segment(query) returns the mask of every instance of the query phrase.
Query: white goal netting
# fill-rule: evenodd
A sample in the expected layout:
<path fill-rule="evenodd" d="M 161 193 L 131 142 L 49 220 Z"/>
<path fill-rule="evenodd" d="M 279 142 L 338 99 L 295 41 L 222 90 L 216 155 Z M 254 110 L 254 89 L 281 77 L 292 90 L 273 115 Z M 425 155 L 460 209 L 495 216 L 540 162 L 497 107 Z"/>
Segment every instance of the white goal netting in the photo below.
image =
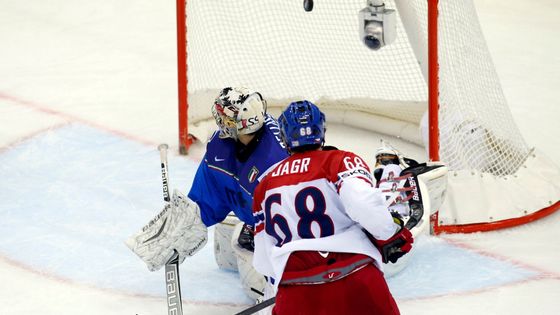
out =
<path fill-rule="evenodd" d="M 186 5 L 186 28 L 188 110 L 189 130 L 193 130 L 199 122 L 210 118 L 210 107 L 219 90 L 226 86 L 244 85 L 262 93 L 271 106 L 284 107 L 291 101 L 305 98 L 315 102 L 327 113 L 327 122 L 337 121 L 402 138 L 421 145 L 425 142 L 418 128 L 428 108 L 428 73 L 427 0 L 385 0 L 386 7 L 397 11 L 397 38 L 393 43 L 377 51 L 370 50 L 363 44 L 359 34 L 359 11 L 368 5 L 366 0 L 317 0 L 312 12 L 304 11 L 301 0 L 187 0 Z M 439 219 L 441 224 L 464 224 L 496 221 L 528 215 L 556 202 L 560 193 L 560 187 L 545 180 L 558 177 L 558 170 L 526 144 L 514 121 L 504 96 L 485 41 L 472 0 L 439 0 L 438 32 L 439 116 L 439 157 L 451 170 L 449 195 L 441 209 Z M 552 184 L 552 189 L 545 191 L 530 188 Z M 498 202 L 495 196 L 504 196 Z"/>
<path fill-rule="evenodd" d="M 216 90 L 229 85 L 245 85 L 261 92 L 267 99 L 288 100 L 307 98 L 326 106 L 370 113 L 403 121 L 418 124 L 427 108 L 426 60 L 427 34 L 427 1 L 386 1 L 387 8 L 397 9 L 399 17 L 397 26 L 398 36 L 394 43 L 377 51 L 369 50 L 361 41 L 359 35 L 358 11 L 367 5 L 365 0 L 317 0 L 313 12 L 304 12 L 301 1 L 203 0 L 189 0 L 187 4 L 187 38 L 188 90 L 192 100 L 189 111 L 189 123 L 194 123 L 209 116 L 210 101 L 204 92 L 211 91 L 209 95 L 214 96 Z M 529 151 L 513 121 L 505 100 L 471 1 L 440 1 L 439 30 L 440 86 L 440 157 L 452 169 L 476 169 L 498 175 L 513 174 L 523 162 Z M 198 104 L 197 93 L 205 96 Z"/>

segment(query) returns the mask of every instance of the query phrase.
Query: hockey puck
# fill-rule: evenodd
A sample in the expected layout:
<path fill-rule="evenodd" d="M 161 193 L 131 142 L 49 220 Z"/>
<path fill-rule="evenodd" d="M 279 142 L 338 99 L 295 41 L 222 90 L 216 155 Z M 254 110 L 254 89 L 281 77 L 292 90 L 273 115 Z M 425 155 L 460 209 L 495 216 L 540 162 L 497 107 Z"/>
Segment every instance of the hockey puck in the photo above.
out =
<path fill-rule="evenodd" d="M 304 10 L 307 12 L 309 12 L 313 10 L 313 6 L 314 4 L 313 0 L 304 0 L 303 3 Z"/>

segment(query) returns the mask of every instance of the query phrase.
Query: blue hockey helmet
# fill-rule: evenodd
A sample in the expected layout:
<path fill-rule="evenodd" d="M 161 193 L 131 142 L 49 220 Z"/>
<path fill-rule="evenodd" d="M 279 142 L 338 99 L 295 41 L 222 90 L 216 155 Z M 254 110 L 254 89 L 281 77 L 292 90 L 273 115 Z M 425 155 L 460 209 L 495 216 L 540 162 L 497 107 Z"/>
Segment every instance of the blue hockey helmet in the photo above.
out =
<path fill-rule="evenodd" d="M 294 149 L 301 148 L 305 146 L 320 147 L 324 144 L 324 140 L 326 128 L 325 123 L 325 116 L 316 105 L 309 101 L 303 100 L 304 101 L 291 102 L 278 119 L 282 138 L 288 148 L 293 151 Z"/>

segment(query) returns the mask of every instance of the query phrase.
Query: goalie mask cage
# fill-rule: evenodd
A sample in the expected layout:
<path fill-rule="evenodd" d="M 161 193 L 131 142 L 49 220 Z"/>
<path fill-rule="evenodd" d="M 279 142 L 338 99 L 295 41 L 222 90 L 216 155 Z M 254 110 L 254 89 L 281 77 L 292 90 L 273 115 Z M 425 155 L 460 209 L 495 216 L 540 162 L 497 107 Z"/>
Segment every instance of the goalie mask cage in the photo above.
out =
<path fill-rule="evenodd" d="M 220 89 L 226 86 L 245 86 L 260 92 L 266 97 L 269 107 L 284 107 L 291 101 L 305 98 L 313 101 L 326 113 L 328 121 L 342 123 L 404 139 L 422 146 L 429 143 L 430 159 L 443 161 L 449 168 L 448 190 L 444 203 L 431 218 L 432 232 L 469 232 L 490 230 L 529 222 L 553 212 L 560 207 L 560 172 L 557 166 L 535 149 L 526 144 L 513 120 L 491 60 L 472 0 L 385 0 L 386 8 L 397 10 L 397 38 L 393 43 L 376 51 L 369 50 L 360 40 L 358 12 L 367 5 L 367 0 L 319 0 L 311 12 L 304 11 L 301 0 L 177 0 L 179 108 L 179 124 L 180 152 L 185 154 L 193 138 L 206 139 L 207 133 L 204 123 L 211 119 L 210 108 Z M 429 141 L 419 131 L 423 121 L 429 125 Z"/>

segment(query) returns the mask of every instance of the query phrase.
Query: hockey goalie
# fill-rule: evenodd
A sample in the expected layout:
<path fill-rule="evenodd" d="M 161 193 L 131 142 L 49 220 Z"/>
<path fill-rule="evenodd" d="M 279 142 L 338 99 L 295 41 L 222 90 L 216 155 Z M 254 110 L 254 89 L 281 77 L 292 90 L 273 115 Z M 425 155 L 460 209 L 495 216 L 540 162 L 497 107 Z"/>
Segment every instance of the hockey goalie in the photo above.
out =
<path fill-rule="evenodd" d="M 142 229 L 127 239 L 126 245 L 145 262 L 149 270 L 154 271 L 164 266 L 177 251 L 180 264 L 188 257 L 192 256 L 204 247 L 208 239 L 208 227 L 215 226 L 214 252 L 217 264 L 220 268 L 239 271 L 241 283 L 246 294 L 255 300 L 260 297 L 265 285 L 264 277 L 253 270 L 251 263 L 253 252 L 253 228 L 254 222 L 251 210 L 252 194 L 262 175 L 267 169 L 287 156 L 286 151 L 279 139 L 277 122 L 267 111 L 266 100 L 260 93 L 244 87 L 224 87 L 210 107 L 217 128 L 208 141 L 205 155 L 198 168 L 189 192 L 186 196 L 179 190 L 175 191 L 170 203 L 152 220 Z"/>
<path fill-rule="evenodd" d="M 444 199 L 447 186 L 447 176 L 448 170 L 446 166 L 440 162 L 419 163 L 412 159 L 404 157 L 401 153 L 387 142 L 381 140 L 381 146 L 375 151 L 375 168 L 373 172 L 376 180 L 376 187 L 380 188 L 386 199 L 386 205 L 393 214 L 403 218 L 406 226 L 415 238 L 423 234 L 429 234 L 429 217 L 439 209 Z M 401 271 L 409 262 L 415 251 L 413 250 L 410 254 L 405 256 L 396 263 L 385 262 L 385 277 L 390 277 Z"/>

